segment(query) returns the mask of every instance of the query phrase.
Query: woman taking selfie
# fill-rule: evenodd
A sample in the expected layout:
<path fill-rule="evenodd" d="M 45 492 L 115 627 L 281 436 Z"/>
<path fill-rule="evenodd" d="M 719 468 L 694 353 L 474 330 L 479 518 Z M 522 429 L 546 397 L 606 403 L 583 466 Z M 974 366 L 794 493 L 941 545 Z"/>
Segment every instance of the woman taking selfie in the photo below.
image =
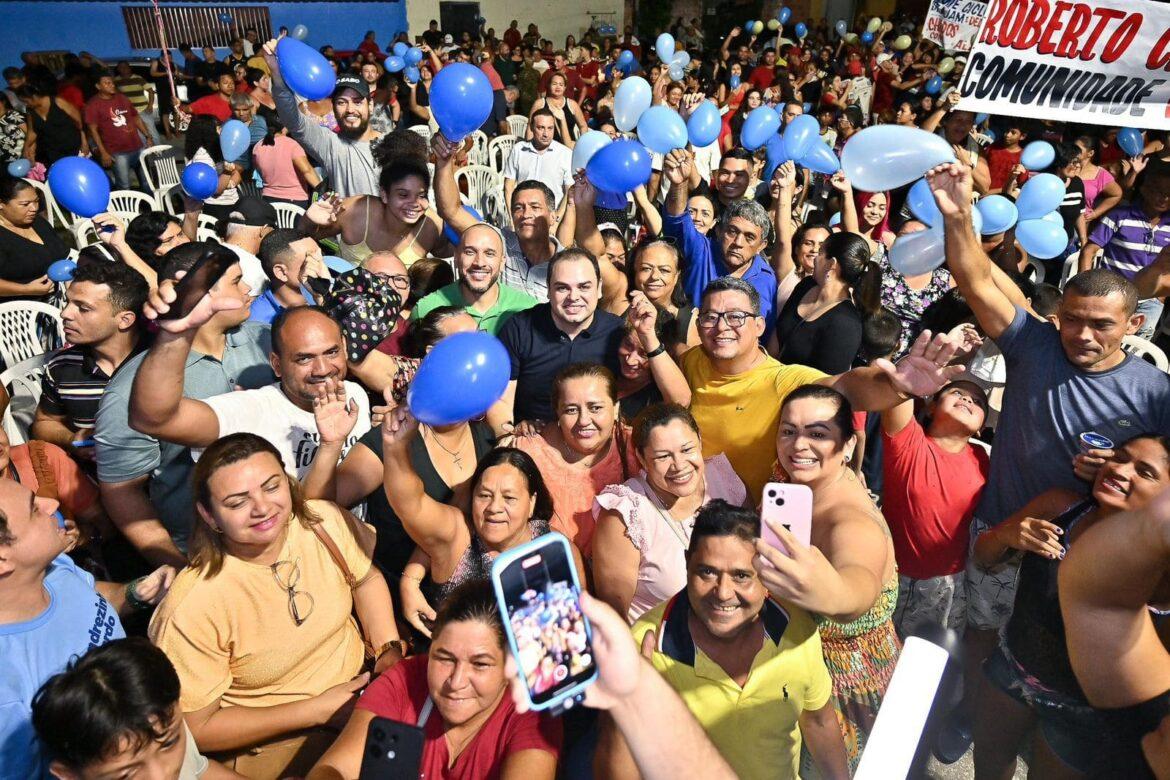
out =
<path fill-rule="evenodd" d="M 363 635 L 376 657 L 375 674 L 388 668 L 405 654 L 393 621 L 390 594 L 380 573 L 371 564 L 372 534 L 355 519 L 328 502 L 304 500 L 299 484 L 285 472 L 276 448 L 260 436 L 244 433 L 223 437 L 203 452 L 193 475 L 198 516 L 189 545 L 190 565 L 178 574 L 171 589 L 152 619 L 149 635 L 174 664 L 182 682 L 181 710 L 200 748 L 249 778 L 273 778 L 304 774 L 336 736 L 358 692 L 365 684 Z"/>
<path fill-rule="evenodd" d="M 834 389 L 819 385 L 804 385 L 789 394 L 782 405 L 777 440 L 777 465 L 773 480 L 809 486 L 813 493 L 811 546 L 805 546 L 778 524 L 771 527 L 791 553 L 790 557 L 763 541 L 756 543 L 760 556 L 756 563 L 761 579 L 776 598 L 787 601 L 812 612 L 819 628 L 825 660 L 833 680 L 833 695 L 842 727 L 851 770 L 855 770 L 895 666 L 900 647 L 891 620 L 897 599 L 898 583 L 892 543 L 886 523 L 849 464 L 857 444 L 852 425 L 852 409 L 847 399 Z"/>
<path fill-rule="evenodd" d="M 405 768 L 393 776 L 408 777 L 520 780 L 553 780 L 561 741 L 561 723 L 558 718 L 516 710 L 505 674 L 506 646 L 504 628 L 490 583 L 480 580 L 465 583 L 452 592 L 438 613 L 429 653 L 411 657 L 375 680 L 362 695 L 341 735 L 309 774 L 307 780 L 329 780 L 359 777 L 370 723 L 377 716 L 422 728 L 425 736 L 421 766 Z"/>
<path fill-rule="evenodd" d="M 642 471 L 622 484 L 606 487 L 594 500 L 593 510 L 597 523 L 594 539 L 593 575 L 596 595 L 633 623 L 644 613 L 679 592 L 686 586 L 686 551 L 697 510 L 712 499 L 722 499 L 740 507 L 746 503 L 746 489 L 723 454 L 704 460 L 698 424 L 684 406 L 665 402 L 648 407 L 639 414 L 633 426 L 632 444 Z"/>

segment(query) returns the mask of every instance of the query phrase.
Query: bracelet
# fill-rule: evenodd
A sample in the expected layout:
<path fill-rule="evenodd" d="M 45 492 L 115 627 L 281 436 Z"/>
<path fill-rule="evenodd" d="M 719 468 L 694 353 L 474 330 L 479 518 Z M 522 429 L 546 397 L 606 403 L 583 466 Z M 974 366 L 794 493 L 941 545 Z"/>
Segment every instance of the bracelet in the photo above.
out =
<path fill-rule="evenodd" d="M 417 577 L 404 572 L 400 575 L 407 579 L 420 583 L 423 581 L 423 578 Z"/>
<path fill-rule="evenodd" d="M 137 595 L 137 585 L 145 579 L 145 577 L 140 577 L 127 583 L 125 587 L 125 595 L 128 603 L 134 610 L 144 610 L 149 609 L 153 606 L 148 602 L 144 601 Z"/>
<path fill-rule="evenodd" d="M 647 353 L 646 356 L 647 359 L 652 359 L 666 352 L 666 346 L 660 342 L 659 346 L 655 349 Z"/>
<path fill-rule="evenodd" d="M 382 656 L 393 649 L 398 650 L 400 658 L 406 658 L 410 648 L 409 644 L 406 640 L 400 639 L 393 639 L 384 643 L 375 651 L 374 655 L 375 661 L 380 660 Z"/>

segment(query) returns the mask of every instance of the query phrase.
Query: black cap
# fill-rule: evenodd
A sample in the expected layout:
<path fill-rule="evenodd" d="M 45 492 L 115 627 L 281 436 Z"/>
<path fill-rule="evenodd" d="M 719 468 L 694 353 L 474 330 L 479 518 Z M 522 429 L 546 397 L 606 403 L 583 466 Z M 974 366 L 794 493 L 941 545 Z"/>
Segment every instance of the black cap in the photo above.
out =
<path fill-rule="evenodd" d="M 364 99 L 368 100 L 370 95 L 368 84 L 363 79 L 356 75 L 348 74 L 336 77 L 335 88 L 331 96 L 336 99 L 340 92 L 346 89 L 350 89 L 356 92 Z"/>
<path fill-rule="evenodd" d="M 227 219 L 229 223 L 255 227 L 262 227 L 267 226 L 276 227 L 278 217 L 275 208 L 269 203 L 259 198 L 251 197 L 240 198 L 229 213 Z"/>

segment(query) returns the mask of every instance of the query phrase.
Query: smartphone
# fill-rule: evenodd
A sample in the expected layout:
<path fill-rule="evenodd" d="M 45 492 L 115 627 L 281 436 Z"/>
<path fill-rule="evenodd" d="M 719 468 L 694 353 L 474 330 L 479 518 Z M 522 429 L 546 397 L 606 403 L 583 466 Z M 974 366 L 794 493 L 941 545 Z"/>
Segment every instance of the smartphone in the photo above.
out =
<path fill-rule="evenodd" d="M 777 522 L 796 537 L 799 542 L 805 546 L 811 545 L 811 532 L 813 497 L 811 489 L 804 485 L 772 482 L 766 484 L 762 492 L 761 509 L 761 538 L 787 555 L 791 554 L 766 521 Z"/>
<path fill-rule="evenodd" d="M 550 710 L 558 715 L 583 700 L 585 690 L 598 676 L 591 643 L 591 627 L 580 608 L 581 589 L 568 539 L 554 531 L 501 555 L 493 563 L 491 577 L 511 651 L 516 662 L 532 710 Z"/>
<path fill-rule="evenodd" d="M 418 780 L 424 748 L 424 732 L 421 727 L 394 721 L 381 717 L 375 717 L 369 724 L 365 749 L 362 759 L 359 780 Z"/>
<path fill-rule="evenodd" d="M 176 298 L 166 313 L 160 315 L 159 319 L 180 319 L 188 315 L 195 307 L 206 293 L 217 283 L 231 266 L 240 262 L 234 252 L 218 244 L 205 250 L 187 273 L 175 285 Z"/>

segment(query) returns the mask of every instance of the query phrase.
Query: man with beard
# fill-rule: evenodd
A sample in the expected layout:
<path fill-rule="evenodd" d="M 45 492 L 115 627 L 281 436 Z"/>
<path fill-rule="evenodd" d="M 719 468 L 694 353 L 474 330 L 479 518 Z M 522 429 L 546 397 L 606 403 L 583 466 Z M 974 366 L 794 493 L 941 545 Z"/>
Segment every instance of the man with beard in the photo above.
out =
<path fill-rule="evenodd" d="M 453 260 L 459 273 L 457 281 L 437 290 L 421 299 L 412 311 L 412 319 L 420 319 L 438 307 L 455 305 L 463 307 L 476 323 L 478 329 L 497 335 L 504 324 L 514 313 L 526 310 L 536 305 L 537 300 L 527 293 L 503 284 L 500 279 L 504 258 L 504 241 L 499 229 L 485 223 L 476 223 L 463 232 Z"/>
<path fill-rule="evenodd" d="M 348 74 L 337 77 L 332 97 L 332 108 L 339 127 L 335 134 L 298 109 L 297 98 L 284 82 L 275 53 L 276 40 L 270 40 L 264 47 L 265 59 L 271 72 L 272 92 L 280 120 L 288 128 L 289 134 L 303 146 L 315 160 L 320 161 L 330 188 L 342 198 L 358 195 L 375 195 L 379 193 L 378 166 L 373 159 L 372 144 L 380 137 L 369 125 L 371 106 L 368 86 L 358 75 Z"/>

